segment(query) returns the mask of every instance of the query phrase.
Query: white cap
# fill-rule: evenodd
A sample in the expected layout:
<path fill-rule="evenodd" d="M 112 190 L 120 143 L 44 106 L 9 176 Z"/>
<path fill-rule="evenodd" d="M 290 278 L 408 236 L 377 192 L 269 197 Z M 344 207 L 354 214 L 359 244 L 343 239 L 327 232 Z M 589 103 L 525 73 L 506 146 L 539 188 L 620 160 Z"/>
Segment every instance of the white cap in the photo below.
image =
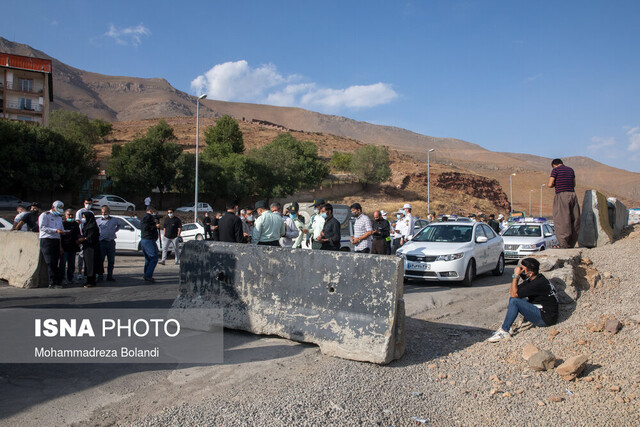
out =
<path fill-rule="evenodd" d="M 407 203 L 408 204 L 403 204 L 405 205 L 401 208 L 404 209 L 411 209 L 411 205 Z"/>
<path fill-rule="evenodd" d="M 62 214 L 64 211 L 64 203 L 61 201 L 60 200 L 56 200 L 52 205 L 53 208 L 57 213 Z"/>
<path fill-rule="evenodd" d="M 387 212 L 383 210 L 380 210 L 380 214 L 383 216 L 386 216 L 387 214 Z"/>
<path fill-rule="evenodd" d="M 503 219 L 504 217 L 504 215 L 503 214 L 499 214 L 498 219 Z"/>

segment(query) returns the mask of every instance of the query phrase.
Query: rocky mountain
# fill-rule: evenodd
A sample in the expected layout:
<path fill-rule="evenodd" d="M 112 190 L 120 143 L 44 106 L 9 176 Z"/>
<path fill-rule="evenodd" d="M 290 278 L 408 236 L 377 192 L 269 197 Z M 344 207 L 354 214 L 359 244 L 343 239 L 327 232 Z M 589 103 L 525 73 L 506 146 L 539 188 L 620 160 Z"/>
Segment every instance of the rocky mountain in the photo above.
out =
<path fill-rule="evenodd" d="M 460 167 L 497 180 L 504 188 L 508 188 L 510 173 L 518 172 L 514 186 L 525 188 L 531 182 L 535 181 L 534 189 L 547 181 L 551 159 L 527 154 L 493 152 L 473 143 L 453 138 L 441 138 L 423 135 L 396 127 L 376 125 L 338 116 L 322 114 L 298 108 L 228 102 L 213 100 L 204 100 L 201 109 L 201 117 L 217 117 L 226 114 L 247 122 L 268 123 L 279 128 L 323 133 L 353 139 L 367 143 L 387 146 L 412 155 L 417 161 L 426 161 L 426 150 L 436 148 L 432 161 Z M 109 76 L 73 68 L 28 45 L 12 42 L 0 37 L 0 51 L 29 56 L 52 59 L 54 74 L 54 100 L 53 107 L 82 112 L 93 118 L 100 118 L 112 121 L 131 121 L 164 117 L 189 117 L 195 115 L 196 98 L 174 88 L 165 79 Z M 640 174 L 607 166 L 587 157 L 573 157 L 565 159 L 565 163 L 575 168 L 579 182 L 586 187 L 592 187 L 630 199 L 640 204 Z"/>

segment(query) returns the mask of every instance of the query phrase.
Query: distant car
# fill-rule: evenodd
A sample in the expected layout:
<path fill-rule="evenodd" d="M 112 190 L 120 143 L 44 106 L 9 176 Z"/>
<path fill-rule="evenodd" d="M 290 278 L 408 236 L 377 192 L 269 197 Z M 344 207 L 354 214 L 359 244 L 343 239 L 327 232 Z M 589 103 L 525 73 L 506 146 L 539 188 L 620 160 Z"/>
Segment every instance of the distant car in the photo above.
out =
<path fill-rule="evenodd" d="M 212 213 L 213 211 L 212 207 L 207 203 L 200 203 L 199 201 L 198 206 L 198 212 L 207 212 Z M 176 209 L 176 211 L 181 212 L 194 212 L 195 204 L 192 204 L 192 205 L 180 207 Z"/>
<path fill-rule="evenodd" d="M 116 235 L 116 251 L 132 251 L 141 252 L 141 223 L 139 219 L 135 217 L 115 215 L 111 216 L 118 219 L 121 221 L 121 226 Z M 159 235 L 157 243 L 159 251 L 161 248 L 161 233 L 159 229 Z M 170 242 L 169 251 L 173 251 L 173 244 Z"/>
<path fill-rule="evenodd" d="M 0 195 L 0 209 L 7 210 L 13 210 L 20 206 L 27 208 L 32 204 L 30 202 L 25 202 L 14 196 L 6 195 Z"/>
<path fill-rule="evenodd" d="M 414 236 L 412 240 L 398 249 L 397 254 L 404 260 L 405 272 L 405 278 L 411 278 L 432 281 L 458 281 L 464 286 L 471 286 L 475 275 L 490 272 L 498 276 L 504 273 L 504 246 L 502 237 L 496 234 L 487 224 L 448 221 L 431 223 Z"/>
<path fill-rule="evenodd" d="M 7 220 L 3 218 L 0 218 L 0 231 L 9 231 L 13 228 L 13 224 Z"/>
<path fill-rule="evenodd" d="M 545 250 L 558 244 L 552 224 L 537 222 L 520 222 L 512 225 L 506 230 L 502 234 L 505 250 L 505 259 L 510 260 L 518 260 L 529 256 L 537 252 Z"/>
<path fill-rule="evenodd" d="M 187 223 L 182 226 L 181 236 L 184 243 L 191 240 L 204 240 L 204 228 L 202 224 L 198 223 Z"/>
<path fill-rule="evenodd" d="M 133 212 L 135 209 L 135 204 L 129 202 L 118 196 L 114 195 L 99 195 L 92 198 L 92 209 L 100 210 L 103 206 L 107 206 L 113 211 L 128 211 Z"/>

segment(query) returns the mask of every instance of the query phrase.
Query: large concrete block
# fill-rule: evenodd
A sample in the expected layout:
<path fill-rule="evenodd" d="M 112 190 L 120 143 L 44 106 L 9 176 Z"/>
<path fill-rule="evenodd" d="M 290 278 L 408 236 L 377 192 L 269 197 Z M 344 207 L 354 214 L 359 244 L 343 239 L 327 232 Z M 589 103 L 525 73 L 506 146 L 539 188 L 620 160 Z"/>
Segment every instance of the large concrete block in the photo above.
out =
<path fill-rule="evenodd" d="M 179 294 L 174 303 L 174 307 L 207 307 L 223 309 L 224 327 L 243 330 L 259 334 L 272 334 L 298 341 L 316 343 L 324 354 L 355 360 L 384 364 L 402 356 L 405 345 L 403 286 L 403 266 L 401 260 L 391 257 L 343 252 L 314 251 L 216 242 L 192 241 L 185 245 L 181 257 Z"/>
<path fill-rule="evenodd" d="M 628 225 L 629 219 L 629 211 L 627 207 L 623 203 L 616 199 L 614 207 L 614 221 L 613 225 L 614 235 L 616 239 L 620 238 L 622 234 L 624 228 Z"/>
<path fill-rule="evenodd" d="M 605 196 L 595 190 L 586 190 L 583 202 L 583 210 L 581 216 L 581 220 L 579 236 L 579 244 L 584 247 L 592 248 L 597 246 L 601 246 L 609 243 L 613 243 L 614 239 L 614 232 L 609 221 L 608 205 Z"/>
<path fill-rule="evenodd" d="M 9 285 L 22 288 L 33 288 L 47 286 L 48 282 L 46 265 L 40 251 L 39 233 L 15 231 L 0 231 L 0 279 L 8 281 Z"/>

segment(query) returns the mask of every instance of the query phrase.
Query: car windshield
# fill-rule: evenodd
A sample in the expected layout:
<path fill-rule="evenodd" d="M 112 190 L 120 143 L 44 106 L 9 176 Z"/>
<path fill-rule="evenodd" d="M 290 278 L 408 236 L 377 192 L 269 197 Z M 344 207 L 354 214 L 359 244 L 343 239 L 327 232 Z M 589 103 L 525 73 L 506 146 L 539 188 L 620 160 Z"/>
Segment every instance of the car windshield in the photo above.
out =
<path fill-rule="evenodd" d="M 422 231 L 415 235 L 412 241 L 425 242 L 443 242 L 462 243 L 471 241 L 473 232 L 473 225 L 454 224 L 449 225 L 431 225 L 426 227 Z"/>
<path fill-rule="evenodd" d="M 137 218 L 127 218 L 128 222 L 129 222 L 137 229 L 141 229 L 141 223 L 139 219 Z"/>
<path fill-rule="evenodd" d="M 506 230 L 503 235 L 506 236 L 533 237 L 541 237 L 541 227 L 536 225 L 526 225 L 513 225 Z"/>

